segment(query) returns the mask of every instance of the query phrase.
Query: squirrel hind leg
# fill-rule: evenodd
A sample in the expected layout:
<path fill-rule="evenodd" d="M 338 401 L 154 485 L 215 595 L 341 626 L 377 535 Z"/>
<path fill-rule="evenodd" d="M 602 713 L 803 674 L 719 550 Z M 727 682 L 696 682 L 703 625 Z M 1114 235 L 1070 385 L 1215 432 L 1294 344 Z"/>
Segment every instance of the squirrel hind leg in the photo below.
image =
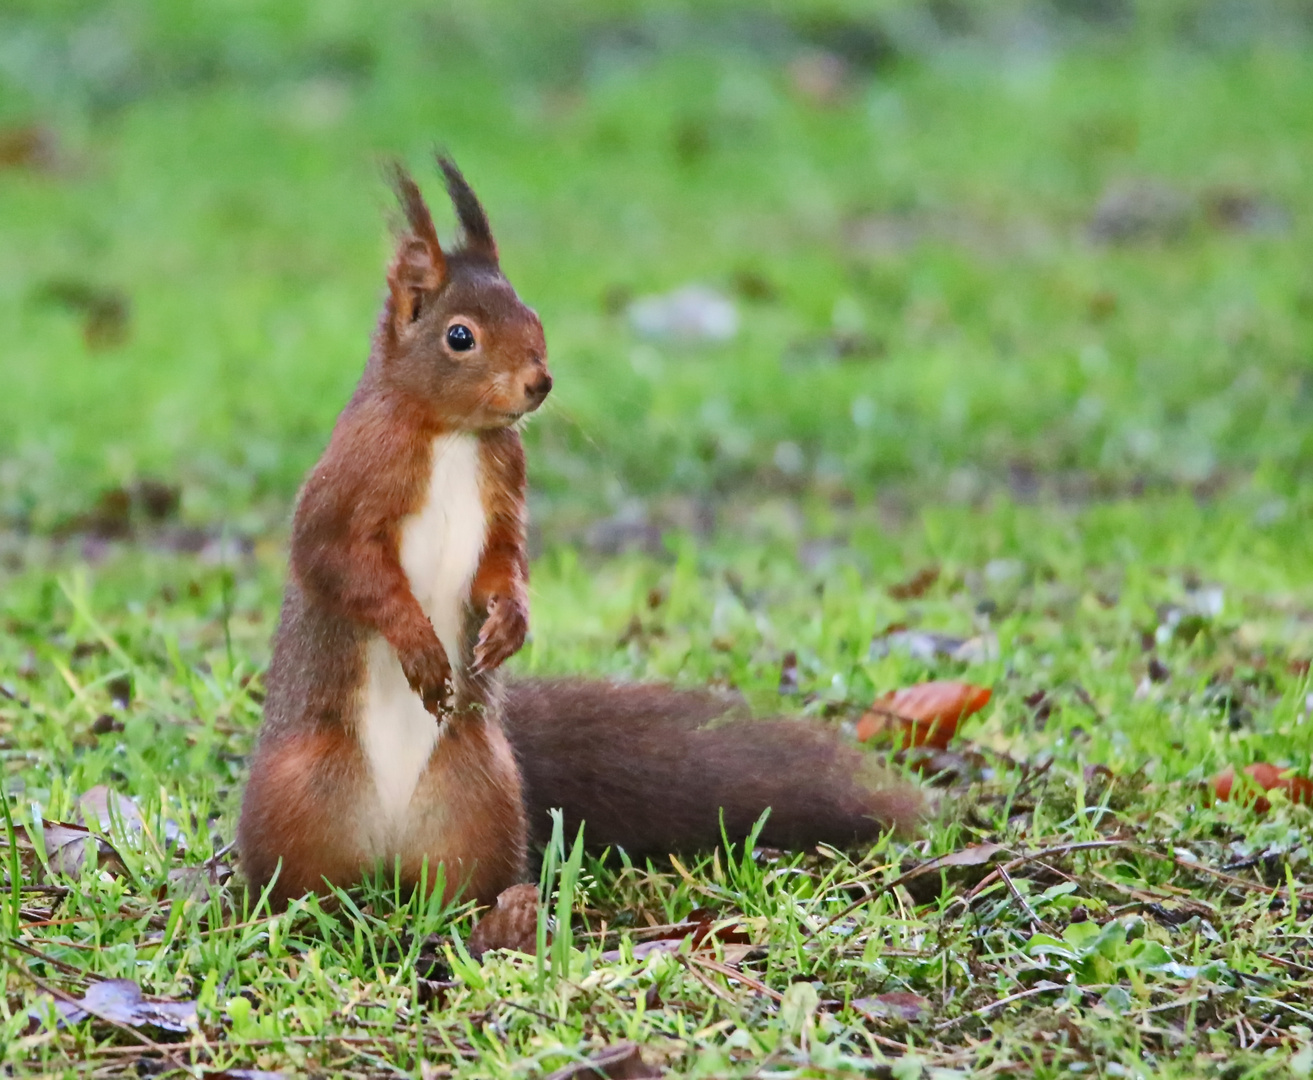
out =
<path fill-rule="evenodd" d="M 369 856 L 356 819 L 341 808 L 359 806 L 367 796 L 362 787 L 369 782 L 353 742 L 342 732 L 320 732 L 303 736 L 285 736 L 261 743 L 254 757 L 236 835 L 241 868 L 251 889 L 258 892 L 270 888 L 270 899 L 276 908 L 284 908 L 289 900 L 310 893 L 324 893 L 327 882 L 348 887 L 358 883 Z"/>
<path fill-rule="evenodd" d="M 527 828 L 519 770 L 503 731 L 493 719 L 457 717 L 449 721 L 410 802 L 399 852 L 403 879 L 415 884 L 425 872 L 432 887 L 440 870 L 446 899 L 475 899 L 481 906 L 493 903 L 504 890 L 525 880 L 527 865 Z"/>

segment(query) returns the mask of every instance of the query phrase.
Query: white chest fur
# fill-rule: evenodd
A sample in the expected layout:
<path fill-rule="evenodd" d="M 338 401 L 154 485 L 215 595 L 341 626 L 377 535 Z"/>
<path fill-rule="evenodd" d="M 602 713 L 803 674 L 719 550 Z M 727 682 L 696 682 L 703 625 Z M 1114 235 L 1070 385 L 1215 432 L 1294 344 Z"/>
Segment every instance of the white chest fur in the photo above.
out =
<path fill-rule="evenodd" d="M 486 539 L 486 520 L 479 486 L 479 448 L 476 435 L 456 434 L 436 437 L 432 449 L 432 466 L 426 497 L 420 508 L 402 523 L 400 557 L 412 590 L 432 622 L 454 668 L 461 664 L 460 641 L 464 608 Z M 439 725 L 407 683 L 394 649 L 378 636 L 368 646 L 358 732 L 375 783 L 381 816 L 376 833 L 384 846 L 396 833 L 439 735 Z"/>

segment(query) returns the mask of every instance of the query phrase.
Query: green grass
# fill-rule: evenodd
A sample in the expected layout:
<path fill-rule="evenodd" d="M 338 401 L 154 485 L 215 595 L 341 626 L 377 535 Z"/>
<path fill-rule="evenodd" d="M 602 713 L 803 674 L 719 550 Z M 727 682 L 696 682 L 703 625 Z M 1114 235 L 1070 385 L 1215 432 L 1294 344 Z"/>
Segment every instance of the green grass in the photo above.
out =
<path fill-rule="evenodd" d="M 1220 768 L 1262 760 L 1313 771 L 1311 436 L 1313 69 L 1298 7 L 1274 5 L 1219 45 L 1219 6 L 1127 4 L 1125 26 L 1009 3 L 954 38 L 915 4 L 682 7 L 580 2 L 542 8 L 363 6 L 18 5 L 0 15 L 0 127 L 40 122 L 59 138 L 55 170 L 0 170 L 0 516 L 0 752 L 14 827 L 75 818 L 78 796 L 101 784 L 137 801 L 145 828 L 111 830 L 120 863 L 63 875 L 27 850 L 0 903 L 3 1055 L 14 1073 L 119 1075 L 175 1065 L 366 1075 L 533 1077 L 626 1038 L 681 1076 L 887 1075 L 1308 1076 L 1311 1067 L 1309 807 L 1207 805 L 1200 784 Z M 877 693 L 930 677 L 964 678 L 995 689 L 941 782 L 942 815 L 921 839 L 852 852 L 728 852 L 648 866 L 587 860 L 557 901 L 574 914 L 547 960 L 463 954 L 473 915 L 399 897 L 387 884 L 273 917 L 229 881 L 200 895 L 181 867 L 225 869 L 283 575 L 287 507 L 361 367 L 381 290 L 389 210 L 377 163 L 397 153 L 421 169 L 432 142 L 451 148 L 488 204 L 510 276 L 545 318 L 558 390 L 529 430 L 536 529 L 532 640 L 512 665 L 518 672 L 583 672 L 736 686 L 756 706 L 849 725 Z M 198 1032 L 180 1038 L 87 1021 L 55 1030 L 27 1010 L 114 976 L 198 1005 Z M 736 295 L 744 330 L 726 345 L 676 345 L 637 339 L 615 301 L 696 281 Z M 1168 185 L 1183 206 L 1181 229 L 1128 244 L 1095 243 L 1088 225 L 1108 185 L 1140 177 Z M 112 542 L 78 534 L 102 493 L 150 477 L 181 488 L 179 516 Z M 841 100 L 818 106 L 792 87 L 787 65 L 807 44 L 849 42 L 882 39 L 895 58 L 853 71 Z M 754 945 L 631 958 L 648 925 L 675 923 L 709 909 Z M 897 624 L 998 641 L 973 663 L 871 650 L 872 637 Z M 69 283 L 128 298 L 124 340 L 91 350 Z M 908 868 L 970 843 L 1001 843 L 1008 877 L 962 868 L 899 882 Z M 653 550 L 604 555 L 597 524 L 644 520 L 665 531 Z M 1227 227 L 1215 210 L 1228 192 L 1276 215 L 1270 230 Z M 921 996 L 931 1012 L 904 1022 L 851 1003 L 900 990 Z M 887 590 L 929 564 L 941 574 L 925 596 L 897 601 Z M 779 697 L 780 665 L 796 651 L 801 695 Z M 836 360 L 835 336 L 861 337 L 867 354 Z"/>

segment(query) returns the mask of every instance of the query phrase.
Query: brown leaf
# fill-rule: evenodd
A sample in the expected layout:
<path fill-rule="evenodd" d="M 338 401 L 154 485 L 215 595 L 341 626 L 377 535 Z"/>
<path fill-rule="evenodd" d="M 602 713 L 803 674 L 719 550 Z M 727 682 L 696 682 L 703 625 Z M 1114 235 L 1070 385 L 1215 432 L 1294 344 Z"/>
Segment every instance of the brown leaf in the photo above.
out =
<path fill-rule="evenodd" d="M 631 1042 L 623 1042 L 605 1048 L 590 1055 L 586 1060 L 570 1064 L 550 1074 L 545 1080 L 645 1080 L 662 1076 L 661 1070 L 643 1062 L 638 1045 Z"/>
<path fill-rule="evenodd" d="M 899 689 L 888 693 L 876 700 L 857 725 L 857 738 L 864 742 L 883 732 L 893 734 L 903 747 L 929 746 L 945 750 L 962 720 L 983 708 L 990 700 L 993 691 L 989 688 L 950 680 L 937 680 Z"/>
<path fill-rule="evenodd" d="M 476 960 L 489 951 L 499 948 L 535 956 L 537 948 L 537 924 L 539 905 L 538 887 L 531 884 L 519 884 L 506 889 L 498 896 L 495 906 L 482 917 L 472 930 L 467 946 L 469 952 Z"/>
<path fill-rule="evenodd" d="M 91 733 L 98 736 L 125 731 L 125 725 L 110 714 L 100 714 L 91 726 Z"/>
<path fill-rule="evenodd" d="M 925 595 L 929 590 L 939 579 L 941 571 L 939 565 L 930 565 L 919 570 L 910 578 L 903 582 L 888 587 L 886 591 L 892 599 L 903 600 L 919 598 Z"/>
<path fill-rule="evenodd" d="M 55 279 L 45 285 L 41 293 L 46 299 L 71 311 L 81 314 L 83 319 L 83 337 L 89 349 L 96 350 L 123 344 L 129 336 L 131 307 L 129 296 L 118 290 L 95 285 L 79 279 Z"/>
<path fill-rule="evenodd" d="M 929 1000 L 915 993 L 904 991 L 895 991 L 876 996 L 856 999 L 851 1002 L 853 1007 L 873 1018 L 884 1019 L 894 1019 L 912 1022 L 924 1019 L 930 1014 L 932 1007 Z"/>
<path fill-rule="evenodd" d="M 793 650 L 789 650 L 783 656 L 778 686 L 778 692 L 780 696 L 792 696 L 798 694 L 799 690 L 798 667 L 797 653 Z"/>
<path fill-rule="evenodd" d="M 1241 784 L 1241 791 L 1235 791 L 1236 775 L 1234 765 L 1213 776 L 1210 782 L 1212 790 L 1219 801 L 1230 801 L 1234 795 L 1238 801 L 1251 806 L 1257 814 L 1266 814 L 1272 804 L 1257 791 L 1283 790 L 1291 802 L 1308 805 L 1313 803 L 1313 782 L 1306 777 L 1291 774 L 1290 770 L 1263 762 L 1247 765 L 1242 771 L 1248 779 Z"/>
<path fill-rule="evenodd" d="M 710 939 L 729 944 L 751 944 L 751 938 L 746 932 L 738 928 L 733 916 L 725 917 L 710 909 L 697 909 L 690 913 L 686 923 L 692 925 L 691 943 L 694 949 Z M 724 924 L 716 927 L 717 922 Z"/>
<path fill-rule="evenodd" d="M 118 876 L 126 872 L 119 854 L 109 843 L 93 834 L 82 825 L 54 822 L 43 819 L 41 834 L 49 870 L 52 875 L 76 878 L 81 876 L 83 867 L 90 858 L 91 864 Z M 36 847 L 25 826 L 15 825 L 15 836 L 19 850 L 33 864 L 36 860 Z M 9 846 L 5 830 L 0 828 L 0 848 Z"/>
<path fill-rule="evenodd" d="M 58 164 L 59 155 L 58 140 L 54 131 L 48 127 L 36 124 L 29 124 L 0 131 L 0 169 L 27 168 L 42 171 L 52 171 Z"/>
<path fill-rule="evenodd" d="M 79 1002 L 55 1001 L 55 1009 L 62 1023 L 78 1023 L 89 1016 L 134 1027 L 150 1027 L 173 1032 L 187 1032 L 196 1025 L 196 1002 L 192 1000 L 146 999 L 136 981 L 126 979 L 111 979 L 91 985 Z"/>
<path fill-rule="evenodd" d="M 754 950 L 750 935 L 739 927 L 735 916 L 720 916 L 710 909 L 696 909 L 684 921 L 669 928 L 669 933 L 662 937 L 633 944 L 630 950 L 633 959 L 640 959 L 654 952 L 679 952 L 686 942 L 692 951 L 707 946 L 709 942 L 720 942 L 727 960 L 732 955 L 741 958 Z M 616 962 L 622 958 L 622 949 L 604 951 L 598 958 L 603 962 Z"/>
<path fill-rule="evenodd" d="M 1004 850 L 1001 844 L 986 843 L 975 845 L 970 845 L 964 849 L 928 860 L 904 873 L 899 880 L 916 902 L 925 903 L 933 901 L 940 893 L 943 872 L 947 872 L 947 881 L 951 887 L 958 887 L 978 880 L 985 875 L 981 868 L 992 861 Z"/>

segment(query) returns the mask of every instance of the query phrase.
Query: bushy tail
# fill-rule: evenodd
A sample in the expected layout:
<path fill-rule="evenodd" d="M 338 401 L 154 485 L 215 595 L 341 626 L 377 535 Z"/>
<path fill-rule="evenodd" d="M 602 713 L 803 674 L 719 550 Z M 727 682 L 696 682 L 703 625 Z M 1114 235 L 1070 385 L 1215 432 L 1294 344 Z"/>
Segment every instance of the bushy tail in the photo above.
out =
<path fill-rule="evenodd" d="M 890 828 L 912 829 L 923 811 L 923 798 L 916 787 L 889 773 L 822 724 L 790 719 L 757 720 L 735 715 L 732 701 L 713 692 L 677 690 L 660 685 L 567 679 L 511 682 L 507 690 L 505 726 L 524 776 L 526 804 L 533 840 L 542 844 L 550 834 L 549 808 L 562 808 L 568 837 L 584 822 L 589 847 L 621 846 L 633 857 L 709 849 L 721 842 L 721 811 L 730 841 L 745 838 L 766 807 L 772 809 L 759 842 L 779 848 L 802 849 L 823 842 L 839 846 L 871 841 Z"/>

